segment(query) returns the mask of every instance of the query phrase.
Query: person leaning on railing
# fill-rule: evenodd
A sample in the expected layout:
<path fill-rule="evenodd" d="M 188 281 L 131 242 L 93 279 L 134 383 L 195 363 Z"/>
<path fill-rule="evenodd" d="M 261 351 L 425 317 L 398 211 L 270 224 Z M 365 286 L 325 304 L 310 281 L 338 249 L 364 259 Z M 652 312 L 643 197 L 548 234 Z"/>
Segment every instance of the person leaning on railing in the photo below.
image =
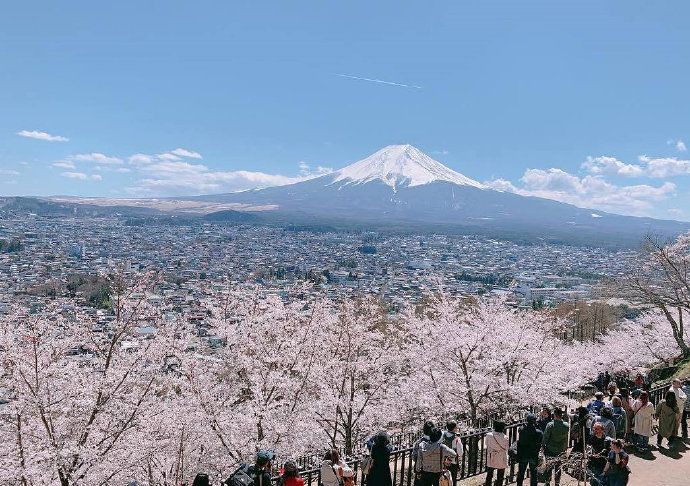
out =
<path fill-rule="evenodd" d="M 485 486 L 491 486 L 494 474 L 496 472 L 496 479 L 494 484 L 497 486 L 503 485 L 505 470 L 508 466 L 508 452 L 509 444 L 507 436 L 505 435 L 506 427 L 505 422 L 499 421 L 494 421 L 493 431 L 486 434 L 485 438 L 485 442 L 487 453 L 487 473 L 485 481 Z"/>
<path fill-rule="evenodd" d="M 440 442 L 443 433 L 439 429 L 434 427 L 430 432 L 428 441 L 423 441 L 418 444 L 417 457 L 415 465 L 415 470 L 419 477 L 418 486 L 438 486 L 441 475 L 445 468 L 445 463 L 447 459 L 451 460 L 456 456 L 456 452 Z"/>
<path fill-rule="evenodd" d="M 443 433 L 443 443 L 456 452 L 456 457 L 452 459 L 448 467 L 451 477 L 452 485 L 454 486 L 457 481 L 457 476 L 459 469 L 459 460 L 463 455 L 463 446 L 460 438 L 458 424 L 454 421 L 449 421 L 446 425 L 446 429 Z"/>

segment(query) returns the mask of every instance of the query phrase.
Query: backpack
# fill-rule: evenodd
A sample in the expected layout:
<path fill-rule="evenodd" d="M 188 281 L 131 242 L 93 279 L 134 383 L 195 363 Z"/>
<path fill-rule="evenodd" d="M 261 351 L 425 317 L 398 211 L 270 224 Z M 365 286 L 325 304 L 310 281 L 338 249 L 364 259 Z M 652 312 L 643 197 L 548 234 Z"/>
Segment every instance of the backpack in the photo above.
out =
<path fill-rule="evenodd" d="M 442 443 L 448 447 L 449 448 L 453 450 L 453 443 L 456 436 L 455 434 L 450 435 L 446 433 L 444 433 Z"/>
<path fill-rule="evenodd" d="M 623 437 L 625 433 L 626 425 L 626 421 L 623 414 L 614 412 L 613 417 L 613 422 L 615 426 L 616 434 L 617 437 Z"/>
<path fill-rule="evenodd" d="M 229 486 L 254 486 L 255 475 L 252 468 L 246 464 L 242 464 L 233 474 L 224 481 L 224 485 Z"/>

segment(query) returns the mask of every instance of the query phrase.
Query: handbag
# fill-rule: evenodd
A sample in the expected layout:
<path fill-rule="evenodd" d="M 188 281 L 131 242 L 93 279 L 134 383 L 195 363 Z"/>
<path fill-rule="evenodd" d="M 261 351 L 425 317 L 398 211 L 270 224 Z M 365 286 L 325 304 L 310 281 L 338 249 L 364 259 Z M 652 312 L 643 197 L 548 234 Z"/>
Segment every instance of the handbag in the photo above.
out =
<path fill-rule="evenodd" d="M 518 450 L 517 452 L 518 446 L 518 442 L 514 441 L 510 446 L 508 450 L 508 455 L 510 459 L 515 463 L 518 459 Z"/>
<path fill-rule="evenodd" d="M 439 486 L 452 486 L 452 479 L 449 471 L 447 470 L 444 459 L 443 448 L 439 446 L 439 454 L 441 471 L 441 475 L 439 479 Z"/>
<path fill-rule="evenodd" d="M 500 454 L 505 454 L 507 449 L 501 446 L 500 442 L 496 439 L 496 437 L 492 434 L 491 436 L 494 440 L 500 450 L 494 450 L 489 452 L 488 457 L 487 463 L 491 462 L 492 463 L 493 463 L 495 458 Z"/>

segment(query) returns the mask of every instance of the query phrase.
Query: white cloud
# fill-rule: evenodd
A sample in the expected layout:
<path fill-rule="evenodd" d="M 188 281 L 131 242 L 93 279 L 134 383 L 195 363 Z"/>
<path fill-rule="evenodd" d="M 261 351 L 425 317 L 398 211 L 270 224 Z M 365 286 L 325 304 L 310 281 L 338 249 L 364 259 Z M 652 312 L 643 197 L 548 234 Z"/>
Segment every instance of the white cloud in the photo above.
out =
<path fill-rule="evenodd" d="M 118 165 L 123 163 L 123 160 L 117 157 L 109 156 L 96 152 L 88 153 L 72 155 L 66 158 L 71 161 L 88 162 L 94 162 L 99 164 L 110 165 Z"/>
<path fill-rule="evenodd" d="M 85 181 L 89 180 L 96 181 L 101 181 L 103 177 L 97 174 L 91 175 L 81 172 L 73 172 L 69 171 L 67 172 L 62 172 L 61 175 L 65 177 L 77 180 Z"/>
<path fill-rule="evenodd" d="M 678 152 L 683 152 L 687 151 L 687 147 L 683 140 L 679 139 L 671 139 L 667 140 L 667 145 L 673 146 Z"/>
<path fill-rule="evenodd" d="M 621 161 L 614 157 L 606 156 L 593 157 L 588 156 L 582 167 L 592 174 L 610 174 L 631 177 L 639 177 L 645 175 L 645 169 L 639 165 L 633 164 L 628 164 Z"/>
<path fill-rule="evenodd" d="M 58 161 L 52 164 L 52 166 L 56 168 L 69 169 L 76 169 L 75 164 L 71 161 Z"/>
<path fill-rule="evenodd" d="M 330 168 L 318 167 L 313 171 L 306 162 L 299 164 L 303 174 L 296 177 L 273 174 L 256 171 L 224 171 L 214 170 L 203 164 L 195 163 L 179 160 L 164 160 L 136 167 L 143 177 L 132 187 L 128 189 L 131 193 L 154 195 L 183 195 L 234 192 L 251 189 L 290 184 L 309 179 L 330 172 Z"/>
<path fill-rule="evenodd" d="M 16 134 L 23 137 L 29 138 L 51 142 L 68 142 L 69 139 L 65 137 L 57 135 L 52 135 L 46 132 L 34 130 L 22 130 L 16 133 Z"/>
<path fill-rule="evenodd" d="M 192 151 L 182 148 L 178 148 L 169 152 L 180 157 L 192 158 L 197 159 L 202 159 L 202 155 L 197 152 Z"/>
<path fill-rule="evenodd" d="M 690 175 L 690 160 L 679 159 L 676 157 L 653 157 L 642 155 L 638 157 L 639 164 L 629 164 L 621 161 L 615 157 L 605 156 L 593 157 L 589 155 L 581 167 L 591 174 L 596 175 L 612 175 L 630 177 L 639 177 L 666 178 L 684 175 Z"/>
<path fill-rule="evenodd" d="M 676 157 L 668 157 L 654 158 L 644 155 L 639 157 L 639 160 L 646 165 L 646 172 L 650 177 L 659 178 L 664 178 L 682 175 L 690 175 L 690 160 L 677 159 Z"/>
<path fill-rule="evenodd" d="M 138 165 L 149 164 L 154 161 L 154 156 L 146 154 L 138 153 L 128 157 L 129 164 Z"/>
<path fill-rule="evenodd" d="M 21 174 L 18 171 L 9 169 L 0 169 L 0 175 L 17 176 Z"/>
<path fill-rule="evenodd" d="M 177 161 L 181 160 L 181 157 L 173 153 L 169 152 L 165 153 L 162 153 L 155 156 L 158 160 L 169 161 Z"/>
<path fill-rule="evenodd" d="M 300 175 L 305 178 L 311 178 L 329 174 L 333 172 L 333 169 L 328 167 L 318 166 L 316 168 L 312 168 L 309 164 L 301 160 L 298 165 Z"/>
<path fill-rule="evenodd" d="M 544 169 L 527 169 L 521 178 L 519 187 L 504 179 L 499 179 L 486 183 L 489 187 L 506 192 L 512 192 L 520 195 L 541 197 L 575 205 L 575 206 L 631 215 L 649 215 L 654 208 L 655 204 L 666 199 L 676 192 L 676 185 L 670 182 L 666 182 L 660 186 L 638 185 L 620 186 L 605 180 L 601 175 L 588 175 L 581 178 L 557 168 Z"/>

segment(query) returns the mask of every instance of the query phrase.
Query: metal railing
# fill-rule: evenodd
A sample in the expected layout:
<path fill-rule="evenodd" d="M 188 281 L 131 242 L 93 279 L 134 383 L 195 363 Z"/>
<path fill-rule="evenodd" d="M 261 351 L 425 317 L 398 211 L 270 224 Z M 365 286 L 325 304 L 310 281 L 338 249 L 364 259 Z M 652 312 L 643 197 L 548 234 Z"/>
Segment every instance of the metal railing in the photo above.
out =
<path fill-rule="evenodd" d="M 492 429 L 486 428 L 481 430 L 463 434 L 459 436 L 464 452 L 460 459 L 457 480 L 462 480 L 486 473 L 486 458 L 485 437 Z M 390 468 L 393 486 L 412 486 L 414 478 L 413 443 L 420 436 L 417 434 L 406 433 L 395 435 L 397 444 L 393 444 L 394 449 L 390 457 Z M 300 472 L 306 486 L 319 486 L 321 482 L 319 466 Z M 345 461 L 354 471 L 357 484 L 366 486 L 366 477 L 361 474 L 362 456 L 351 460 Z M 662 399 L 670 386 L 670 382 L 650 389 L 649 391 L 650 401 L 656 405 Z M 508 425 L 505 432 L 510 445 L 517 441 L 519 428 L 524 424 L 524 420 L 518 420 Z M 506 484 L 510 484 L 515 481 L 517 470 L 515 461 L 510 461 L 505 477 Z"/>

